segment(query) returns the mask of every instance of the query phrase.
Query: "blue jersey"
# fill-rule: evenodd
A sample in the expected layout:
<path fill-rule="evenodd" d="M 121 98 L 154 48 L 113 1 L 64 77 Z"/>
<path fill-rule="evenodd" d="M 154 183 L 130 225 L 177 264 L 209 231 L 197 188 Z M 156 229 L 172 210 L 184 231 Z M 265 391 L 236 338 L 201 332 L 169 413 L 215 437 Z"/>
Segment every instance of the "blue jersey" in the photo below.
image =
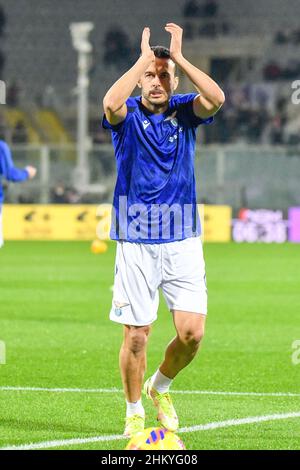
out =
<path fill-rule="evenodd" d="M 28 179 L 29 177 L 27 170 L 23 169 L 19 169 L 15 167 L 12 158 L 10 150 L 8 146 L 5 142 L 0 140 L 0 206 L 4 199 L 4 196 L 2 184 L 2 177 L 9 181 L 20 182 Z"/>
<path fill-rule="evenodd" d="M 194 166 L 196 130 L 199 125 L 211 123 L 214 118 L 202 119 L 196 116 L 193 111 L 193 100 L 197 95 L 194 93 L 171 96 L 168 109 L 163 114 L 153 114 L 141 103 L 141 97 L 130 97 L 126 102 L 128 112 L 124 121 L 116 125 L 111 125 L 104 115 L 102 123 L 103 127 L 111 130 L 117 165 L 117 180 L 114 194 L 111 233 L 111 238 L 115 240 L 124 240 L 132 242 L 151 243 L 164 243 L 200 235 L 201 231 L 199 216 L 197 211 Z"/>

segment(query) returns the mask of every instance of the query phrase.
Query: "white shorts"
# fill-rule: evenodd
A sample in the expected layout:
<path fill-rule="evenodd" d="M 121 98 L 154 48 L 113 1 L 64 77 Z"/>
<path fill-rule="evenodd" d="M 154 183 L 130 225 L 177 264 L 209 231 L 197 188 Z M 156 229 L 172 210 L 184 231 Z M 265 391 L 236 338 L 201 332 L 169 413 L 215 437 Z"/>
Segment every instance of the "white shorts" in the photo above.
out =
<path fill-rule="evenodd" d="M 3 238 L 3 234 L 2 219 L 2 208 L 0 205 L 0 248 L 2 247 L 4 243 Z"/>
<path fill-rule="evenodd" d="M 169 243 L 151 244 L 134 243 L 123 241 L 117 243 L 113 300 L 109 319 L 118 323 L 136 326 L 142 326 L 149 325 L 157 319 L 157 313 L 159 302 L 159 288 L 161 288 L 169 309 L 205 314 L 207 313 L 207 294 L 204 258 L 201 239 L 197 237 Z"/>

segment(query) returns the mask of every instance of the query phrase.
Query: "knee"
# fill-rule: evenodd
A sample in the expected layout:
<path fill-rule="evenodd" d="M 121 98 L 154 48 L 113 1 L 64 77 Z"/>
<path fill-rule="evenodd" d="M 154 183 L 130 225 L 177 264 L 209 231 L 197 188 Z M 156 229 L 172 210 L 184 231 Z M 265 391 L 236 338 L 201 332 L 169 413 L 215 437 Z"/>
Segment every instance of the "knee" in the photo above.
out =
<path fill-rule="evenodd" d="M 126 345 L 131 352 L 135 354 L 138 354 L 144 351 L 146 347 L 150 331 L 150 327 L 128 327 L 128 328 L 125 340 Z"/>
<path fill-rule="evenodd" d="M 190 328 L 184 331 L 179 335 L 182 342 L 187 346 L 193 349 L 197 349 L 199 346 L 204 336 L 204 328 L 200 327 L 192 329 Z"/>

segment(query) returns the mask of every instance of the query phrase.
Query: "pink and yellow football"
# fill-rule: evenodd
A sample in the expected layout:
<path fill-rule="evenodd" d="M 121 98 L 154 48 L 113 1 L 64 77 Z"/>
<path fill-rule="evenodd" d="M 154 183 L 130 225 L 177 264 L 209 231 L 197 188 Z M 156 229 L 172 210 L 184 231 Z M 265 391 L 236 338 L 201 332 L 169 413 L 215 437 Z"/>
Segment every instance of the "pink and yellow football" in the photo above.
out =
<path fill-rule="evenodd" d="M 125 449 L 130 450 L 185 450 L 186 448 L 181 439 L 177 435 L 172 432 L 165 429 L 159 428 L 148 428 L 143 431 L 136 434 L 131 438 Z"/>

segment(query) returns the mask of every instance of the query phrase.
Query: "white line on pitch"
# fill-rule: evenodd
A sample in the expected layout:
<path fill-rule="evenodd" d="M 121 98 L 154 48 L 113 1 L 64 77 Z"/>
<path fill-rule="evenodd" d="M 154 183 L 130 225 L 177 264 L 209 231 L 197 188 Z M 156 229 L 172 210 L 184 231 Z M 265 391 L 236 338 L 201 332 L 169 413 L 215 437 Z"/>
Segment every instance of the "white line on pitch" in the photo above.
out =
<path fill-rule="evenodd" d="M 178 433 L 186 433 L 211 430 L 216 429 L 251 424 L 280 420 L 300 418 L 300 412 L 291 412 L 289 413 L 278 414 L 259 416 L 249 417 L 218 422 L 214 422 L 190 427 L 184 427 L 179 429 Z M 0 449 L 1 450 L 33 450 L 53 448 L 62 447 L 100 442 L 104 442 L 127 439 L 122 435 L 105 435 L 103 436 L 99 436 L 87 438 L 77 438 L 69 439 L 26 444 L 17 446 L 8 446 Z"/>
<path fill-rule="evenodd" d="M 97 389 L 87 388 L 51 388 L 35 387 L 1 386 L 0 391 L 13 391 L 36 392 L 68 393 L 123 393 L 122 389 L 112 388 L 101 388 Z M 187 394 L 212 395 L 235 396 L 240 396 L 283 397 L 300 397 L 300 393 L 286 392 L 246 392 L 224 391 L 216 391 L 194 390 L 172 390 L 172 394 Z"/>
<path fill-rule="evenodd" d="M 97 389 L 87 388 L 50 388 L 38 387 L 6 386 L 0 387 L 0 391 L 10 391 L 41 392 L 64 393 L 119 393 L 123 391 L 116 388 L 101 388 Z"/>

